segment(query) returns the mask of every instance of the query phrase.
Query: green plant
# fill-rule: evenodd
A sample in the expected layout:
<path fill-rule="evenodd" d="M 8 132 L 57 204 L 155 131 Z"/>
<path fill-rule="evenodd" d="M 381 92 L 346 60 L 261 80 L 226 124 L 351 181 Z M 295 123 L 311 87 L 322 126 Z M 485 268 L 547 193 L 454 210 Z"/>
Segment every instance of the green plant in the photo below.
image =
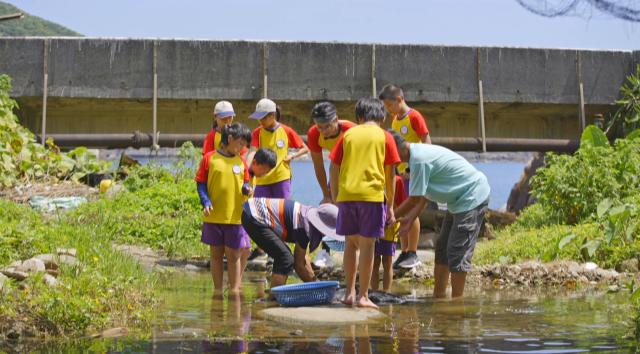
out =
<path fill-rule="evenodd" d="M 612 148 L 602 137 L 602 132 L 594 126 L 590 126 L 583 136 L 580 149 L 573 155 L 560 155 L 551 153 L 546 156 L 546 167 L 539 169 L 536 175 L 532 179 L 532 193 L 544 210 L 545 214 L 552 220 L 559 223 L 575 224 L 588 219 L 595 215 L 597 206 L 603 199 L 620 200 L 640 192 L 640 139 L 618 139 Z"/>
<path fill-rule="evenodd" d="M 36 142 L 33 133 L 19 124 L 17 116 L 13 112 L 18 104 L 8 96 L 11 89 L 11 79 L 6 75 L 0 75 L 0 187 L 10 187 L 17 184 L 37 181 L 54 182 L 58 180 L 70 179 L 77 180 L 89 172 L 103 172 L 107 167 L 104 162 L 100 162 L 84 148 L 78 148 L 67 154 L 61 153 L 59 149 L 50 138 L 46 142 L 47 147 Z"/>
<path fill-rule="evenodd" d="M 627 76 L 627 82 L 620 89 L 620 91 L 622 98 L 616 101 L 619 107 L 608 124 L 607 132 L 612 132 L 618 137 L 622 137 L 626 136 L 633 131 L 640 128 L 640 64 L 638 64 L 636 68 L 636 72 Z"/>

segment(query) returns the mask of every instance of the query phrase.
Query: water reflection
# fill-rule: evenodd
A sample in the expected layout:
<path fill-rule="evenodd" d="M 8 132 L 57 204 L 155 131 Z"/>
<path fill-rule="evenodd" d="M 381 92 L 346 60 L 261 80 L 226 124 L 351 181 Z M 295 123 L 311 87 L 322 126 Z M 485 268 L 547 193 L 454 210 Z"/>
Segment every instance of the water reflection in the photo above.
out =
<path fill-rule="evenodd" d="M 599 292 L 568 293 L 553 289 L 516 291 L 473 288 L 464 301 L 438 301 L 429 296 L 432 290 L 423 286 L 411 286 L 395 283 L 393 289 L 399 293 L 413 292 L 423 302 L 381 306 L 380 310 L 387 316 L 372 323 L 341 326 L 299 325 L 269 321 L 261 317 L 260 311 L 278 304 L 266 301 L 264 274 L 250 273 L 245 278 L 242 295 L 211 294 L 212 284 L 207 272 L 200 274 L 175 273 L 160 282 L 163 302 L 157 311 L 152 337 L 148 340 L 130 339 L 111 342 L 109 346 L 111 352 L 191 353 L 364 353 L 548 353 L 570 353 L 587 351 L 610 352 L 628 351 L 630 344 L 619 338 L 628 331 L 625 322 L 628 312 L 627 293 L 610 294 Z M 96 342 L 75 344 L 72 350 L 82 352 Z"/>

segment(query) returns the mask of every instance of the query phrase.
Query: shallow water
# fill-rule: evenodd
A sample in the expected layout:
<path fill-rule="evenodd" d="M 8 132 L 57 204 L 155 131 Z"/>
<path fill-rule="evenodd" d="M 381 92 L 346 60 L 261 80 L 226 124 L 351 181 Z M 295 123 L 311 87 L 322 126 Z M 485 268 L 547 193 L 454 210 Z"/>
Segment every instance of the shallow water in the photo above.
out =
<path fill-rule="evenodd" d="M 468 297 L 462 302 L 439 302 L 430 297 L 431 288 L 421 285 L 411 286 L 394 284 L 393 293 L 412 294 L 424 300 L 418 303 L 381 306 L 381 311 L 388 316 L 376 323 L 340 326 L 319 326 L 285 325 L 260 318 L 259 311 L 278 304 L 265 301 L 265 275 L 258 273 L 249 273 L 245 276 L 242 296 L 213 296 L 211 280 L 207 272 L 195 273 L 175 273 L 159 283 L 162 303 L 157 309 L 152 338 L 144 340 L 131 339 L 102 343 L 113 352 L 194 353 L 228 353 L 241 352 L 264 353 L 434 353 L 454 352 L 467 353 L 573 353 L 593 351 L 602 352 L 627 352 L 629 344 L 619 338 L 628 330 L 624 322 L 627 315 L 628 293 L 609 294 L 597 292 L 575 293 L 481 289 L 468 288 Z M 74 345 L 73 350 L 81 351 L 97 343 L 87 342 Z"/>

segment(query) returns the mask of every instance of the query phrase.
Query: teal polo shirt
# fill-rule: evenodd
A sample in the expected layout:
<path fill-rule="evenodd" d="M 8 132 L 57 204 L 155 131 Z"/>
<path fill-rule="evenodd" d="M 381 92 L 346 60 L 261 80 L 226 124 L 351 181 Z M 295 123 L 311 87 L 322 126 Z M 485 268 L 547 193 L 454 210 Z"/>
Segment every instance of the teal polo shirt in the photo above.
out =
<path fill-rule="evenodd" d="M 449 211 L 454 214 L 468 211 L 473 209 L 489 199 L 490 189 L 486 176 L 458 154 L 442 146 L 417 143 L 419 144 L 410 144 L 410 157 L 409 161 L 410 177 L 409 196 L 422 196 L 439 203 L 446 203 Z"/>

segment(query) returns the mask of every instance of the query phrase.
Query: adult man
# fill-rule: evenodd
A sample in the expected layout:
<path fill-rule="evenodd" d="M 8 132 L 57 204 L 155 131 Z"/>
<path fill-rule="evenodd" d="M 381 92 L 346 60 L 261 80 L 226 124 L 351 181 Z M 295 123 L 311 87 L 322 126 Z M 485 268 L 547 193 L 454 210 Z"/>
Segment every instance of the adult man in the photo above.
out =
<path fill-rule="evenodd" d="M 471 270 L 471 260 L 477 239 L 488 205 L 490 187 L 485 176 L 461 156 L 452 151 L 440 146 L 427 144 L 410 144 L 397 132 L 391 131 L 397 146 L 401 161 L 408 162 L 411 180 L 408 199 L 396 210 L 396 216 L 401 219 L 400 234 L 407 232 L 413 223 L 427 204 L 429 200 L 447 204 L 448 210 L 436 246 L 434 276 L 435 280 L 434 297 L 439 298 L 445 297 L 450 277 L 451 279 L 452 298 L 458 298 L 463 296 L 467 272 Z"/>

